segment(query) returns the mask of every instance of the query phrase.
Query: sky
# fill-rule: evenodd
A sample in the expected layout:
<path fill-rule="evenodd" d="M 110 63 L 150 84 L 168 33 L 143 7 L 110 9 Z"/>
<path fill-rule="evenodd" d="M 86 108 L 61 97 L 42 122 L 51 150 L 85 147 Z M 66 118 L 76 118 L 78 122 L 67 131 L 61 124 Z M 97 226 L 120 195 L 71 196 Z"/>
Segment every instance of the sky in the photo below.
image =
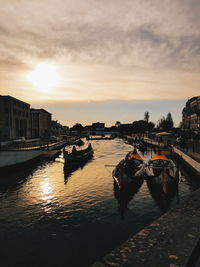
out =
<path fill-rule="evenodd" d="M 0 95 L 10 95 L 29 103 L 33 108 L 45 108 L 62 124 L 71 126 L 76 123 L 89 124 L 98 121 L 105 122 L 107 126 L 114 125 L 117 120 L 126 123 L 144 118 L 144 112 L 149 111 L 151 121 L 156 122 L 170 111 L 177 126 L 181 120 L 181 113 L 187 99 L 200 94 L 200 71 L 200 18 L 200 0 L 83 0 L 36 0 L 32 1 L 24 0 L 0 0 Z"/>

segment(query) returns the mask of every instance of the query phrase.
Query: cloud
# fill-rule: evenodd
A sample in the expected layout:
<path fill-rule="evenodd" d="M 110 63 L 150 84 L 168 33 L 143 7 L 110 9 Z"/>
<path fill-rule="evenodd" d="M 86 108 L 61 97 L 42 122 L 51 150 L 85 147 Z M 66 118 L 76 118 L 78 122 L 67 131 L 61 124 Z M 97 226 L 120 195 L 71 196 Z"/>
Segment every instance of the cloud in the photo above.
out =
<path fill-rule="evenodd" d="M 199 91 L 199 82 L 198 73 L 200 69 L 200 38 L 199 33 L 200 23 L 199 19 L 200 5 L 198 0 L 109 0 L 42 0 L 29 1 L 25 0 L 0 0 L 1 7 L 0 12 L 0 30 L 1 40 L 0 44 L 1 88 L 1 93 L 16 87 L 22 90 L 19 96 L 23 93 L 26 99 L 40 97 L 25 89 L 31 87 L 25 80 L 25 73 L 31 70 L 35 64 L 45 61 L 55 61 L 62 67 L 63 83 L 54 96 L 69 99 L 88 100 L 129 99 L 170 99 L 174 98 L 178 99 L 186 97 L 188 89 L 194 94 Z M 52 95 L 45 95 L 47 100 L 51 99 Z"/>
<path fill-rule="evenodd" d="M 25 60 L 32 57 L 44 58 L 61 57 L 65 57 L 74 61 L 77 59 L 93 62 L 97 62 L 109 64 L 121 64 L 131 66 L 155 66 L 173 68 L 199 69 L 199 47 L 200 39 L 198 30 L 200 26 L 198 17 L 200 9 L 197 1 L 149 1 L 85 1 L 80 4 L 80 1 L 53 1 L 49 0 L 41 1 L 18 1 L 12 0 L 7 3 L 3 0 L 0 18 L 1 29 L 0 29 L 2 40 L 0 45 L 2 50 L 9 55 L 14 54 Z M 16 23 L 8 23 L 8 21 L 13 21 Z"/>

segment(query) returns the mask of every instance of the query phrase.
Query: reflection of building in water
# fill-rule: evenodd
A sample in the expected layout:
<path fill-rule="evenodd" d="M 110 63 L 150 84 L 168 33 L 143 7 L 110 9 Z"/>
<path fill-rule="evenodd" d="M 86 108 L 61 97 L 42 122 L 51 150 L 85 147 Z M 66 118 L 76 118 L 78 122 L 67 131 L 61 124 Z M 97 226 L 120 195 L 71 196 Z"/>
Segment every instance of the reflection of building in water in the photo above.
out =
<path fill-rule="evenodd" d="M 128 186 L 121 189 L 119 189 L 119 187 L 117 183 L 114 178 L 114 186 L 113 184 L 114 191 L 114 195 L 118 202 L 119 206 L 118 205 L 118 210 L 122 216 L 128 209 L 127 204 L 132 200 L 134 195 L 138 192 L 140 188 L 143 183 L 143 178 L 141 177 L 136 177 L 138 178 L 134 179 L 133 180 Z"/>
<path fill-rule="evenodd" d="M 146 179 L 149 191 L 152 197 L 155 201 L 157 205 L 158 205 L 162 212 L 166 212 L 169 208 L 172 201 L 177 194 L 177 201 L 178 199 L 178 179 L 174 179 L 174 181 L 170 183 L 167 183 L 167 188 L 165 193 L 163 190 L 163 184 L 162 184 L 155 182 L 154 178 L 150 178 L 150 177 Z"/>
<path fill-rule="evenodd" d="M 0 139 L 3 140 L 15 139 L 22 136 L 26 137 L 30 137 L 30 125 L 29 121 L 30 115 L 30 106 L 29 104 L 10 96 L 2 96 L 1 94 L 0 99 Z"/>
<path fill-rule="evenodd" d="M 200 96 L 199 96 L 189 99 L 186 103 L 186 105 L 182 112 L 182 125 L 183 129 L 188 130 L 199 130 L 200 128 Z"/>

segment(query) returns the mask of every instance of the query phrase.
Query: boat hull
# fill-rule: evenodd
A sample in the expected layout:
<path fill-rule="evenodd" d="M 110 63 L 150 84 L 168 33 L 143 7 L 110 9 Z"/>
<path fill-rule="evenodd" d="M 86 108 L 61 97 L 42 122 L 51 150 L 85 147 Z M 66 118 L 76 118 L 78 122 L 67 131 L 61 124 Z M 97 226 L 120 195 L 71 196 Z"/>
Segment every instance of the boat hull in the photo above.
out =
<path fill-rule="evenodd" d="M 0 168 L 10 167 L 11 166 L 24 163 L 34 159 L 40 156 L 42 152 L 41 150 L 14 150 L 10 151 L 11 150 L 7 151 L 0 151 Z"/>
<path fill-rule="evenodd" d="M 0 151 L 0 178 L 2 178 L 6 176 L 3 174 L 11 173 L 22 170 L 22 169 L 26 169 L 41 161 L 40 155 L 41 157 L 41 152 L 40 150 L 36 150 L 34 151 Z"/>
<path fill-rule="evenodd" d="M 139 177 L 139 178 L 144 177 L 145 170 L 145 166 L 144 163 L 141 163 L 141 165 L 136 167 L 134 166 L 124 167 L 124 160 L 122 160 L 115 168 L 112 173 L 112 175 L 118 185 L 120 189 L 127 186 Z"/>
<path fill-rule="evenodd" d="M 88 148 L 83 150 L 73 152 L 69 154 L 64 151 L 64 153 L 65 165 L 64 165 L 66 170 L 73 170 L 78 168 L 79 166 L 84 165 L 84 163 L 88 161 L 88 160 L 92 158 L 94 152 L 92 148 L 88 146 Z"/>

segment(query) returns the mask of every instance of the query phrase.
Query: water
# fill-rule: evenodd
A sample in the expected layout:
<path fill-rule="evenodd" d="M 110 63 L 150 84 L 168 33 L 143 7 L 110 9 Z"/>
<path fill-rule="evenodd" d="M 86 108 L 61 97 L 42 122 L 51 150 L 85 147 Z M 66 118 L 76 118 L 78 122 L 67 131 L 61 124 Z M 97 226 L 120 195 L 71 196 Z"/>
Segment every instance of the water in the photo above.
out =
<path fill-rule="evenodd" d="M 6 267 L 24 266 L 37 267 L 44 266 L 53 267 L 58 266 L 81 267 L 88 266 L 119 245 L 161 215 L 162 211 L 149 192 L 146 182 L 142 181 L 131 190 L 122 193 L 118 191 L 111 175 L 113 168 L 104 165 L 116 165 L 132 147 L 119 139 L 107 141 L 103 140 L 93 141 L 94 155 L 93 159 L 83 166 L 69 175 L 64 174 L 64 164 L 62 155 L 54 161 L 41 164 L 33 168 L 13 175 L 1 177 L 0 184 L 0 244 L 1 266 Z M 185 172 L 181 174 L 181 180 L 179 186 L 179 193 L 180 201 L 189 196 L 191 192 L 197 188 L 196 184 L 187 179 L 189 174 Z M 152 156 L 150 150 L 143 157 L 146 161 Z M 175 195 L 170 206 L 176 205 L 177 199 Z"/>

